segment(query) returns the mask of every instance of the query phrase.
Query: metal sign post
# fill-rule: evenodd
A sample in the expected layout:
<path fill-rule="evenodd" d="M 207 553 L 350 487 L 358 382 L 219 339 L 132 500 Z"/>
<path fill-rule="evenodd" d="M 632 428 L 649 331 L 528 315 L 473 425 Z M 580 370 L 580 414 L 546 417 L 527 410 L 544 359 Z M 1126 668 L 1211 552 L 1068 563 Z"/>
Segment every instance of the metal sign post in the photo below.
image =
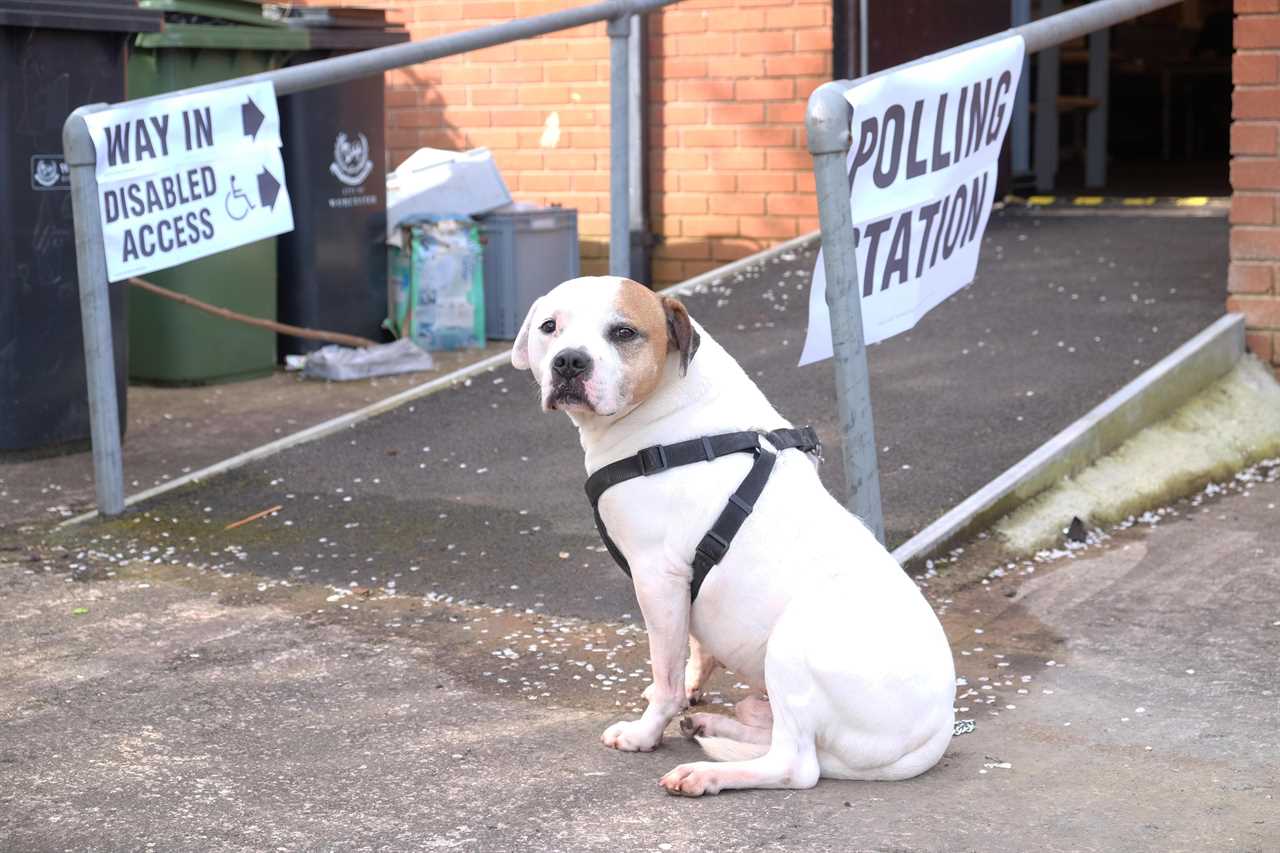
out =
<path fill-rule="evenodd" d="M 127 102 L 130 110 L 144 110 L 150 105 L 176 98 L 257 83 L 271 83 L 279 96 L 337 84 L 436 59 L 607 20 L 611 46 L 611 90 L 610 271 L 624 276 L 630 273 L 628 117 L 630 18 L 679 2 L 675 0 L 607 0 L 593 4 L 524 18 L 426 40 L 377 48 Z M 118 515 L 124 509 L 121 435 L 117 404 L 103 224 L 100 214 L 100 189 L 96 173 L 98 159 L 86 117 L 110 108 L 101 104 L 82 107 L 69 116 L 63 128 L 64 154 L 70 171 L 90 410 L 97 507 L 102 516 Z M 228 210 L 229 217 L 239 220 L 238 214 Z M 246 179 L 242 191 L 253 183 Z"/>
<path fill-rule="evenodd" d="M 628 18 L 674 4 L 679 0 L 607 0 L 591 4 L 417 42 L 381 47 L 130 102 L 131 108 L 178 96 L 258 82 L 272 83 L 278 96 L 305 91 L 453 55 L 606 20 L 611 41 L 611 194 L 610 270 L 625 275 L 630 269 L 627 108 Z M 811 96 L 808 119 L 810 151 L 814 154 L 833 330 L 846 470 L 854 509 L 883 537 L 860 309 L 844 160 L 849 145 L 848 108 L 839 95 L 853 83 L 846 81 L 822 86 Z M 95 152 L 86 118 L 108 107 L 97 105 L 78 108 L 64 124 L 63 145 L 70 170 L 90 404 L 96 486 L 100 513 L 111 516 L 124 510 L 123 480 L 104 249 Z M 1024 37 L 1030 53 L 1175 3 L 1181 0 L 1098 0 L 1090 4 L 1008 31 Z M 955 51 L 948 51 L 920 61 L 929 61 Z M 955 49 L 965 50 L 985 39 Z"/>
<path fill-rule="evenodd" d="M 610 40 L 610 229 L 609 270 L 611 275 L 629 277 L 631 273 L 630 250 L 630 173 L 629 160 L 630 138 L 628 126 L 630 113 L 629 90 L 630 67 L 629 40 L 631 28 L 630 16 L 623 16 L 607 22 L 607 33 Z"/>
<path fill-rule="evenodd" d="M 848 498 L 845 505 L 873 531 L 879 541 L 884 542 L 884 527 L 861 306 L 859 294 L 856 252 L 845 159 L 851 143 L 850 124 L 851 110 L 839 83 L 826 83 L 812 94 L 806 117 L 809 150 L 813 154 L 826 280 L 826 300 L 830 311 L 837 404 Z"/>
<path fill-rule="evenodd" d="M 1027 54 L 1055 48 L 1060 44 L 1176 3 L 1181 0 L 1096 0 L 1091 3 L 889 69 L 852 81 L 836 81 L 819 86 L 809 98 L 806 119 L 809 150 L 813 156 L 822 240 L 823 268 L 826 280 L 826 302 L 829 310 L 844 467 L 848 488 L 847 507 L 858 516 L 883 540 L 884 530 L 873 423 L 872 418 L 858 270 L 857 246 L 850 200 L 851 177 L 846 164 L 852 140 L 852 108 L 844 94 L 855 85 L 923 63 L 933 62 L 951 55 L 1015 36 L 1021 36 Z M 1104 36 L 1095 40 L 1099 46 L 1107 44 Z M 1038 171 L 1050 165 L 1037 162 Z"/>
<path fill-rule="evenodd" d="M 107 516 L 118 515 L 124 508 L 122 452 L 106 263 L 96 172 L 97 160 L 85 117 L 107 108 L 102 104 L 81 107 L 73 112 L 64 126 L 63 141 L 65 160 L 70 169 L 71 195 L 76 242 L 77 266 L 90 414 L 91 437 L 96 496 L 99 512 Z"/>

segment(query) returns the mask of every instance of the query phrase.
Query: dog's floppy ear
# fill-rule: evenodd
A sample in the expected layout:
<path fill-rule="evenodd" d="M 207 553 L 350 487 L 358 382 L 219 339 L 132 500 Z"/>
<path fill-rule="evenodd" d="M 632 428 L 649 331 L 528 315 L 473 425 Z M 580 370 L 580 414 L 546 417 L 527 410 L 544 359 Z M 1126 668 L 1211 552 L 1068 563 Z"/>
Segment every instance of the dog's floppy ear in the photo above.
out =
<path fill-rule="evenodd" d="M 693 325 L 686 308 L 679 300 L 669 297 L 662 297 L 661 301 L 666 315 L 669 343 L 669 347 L 679 351 L 681 372 L 682 376 L 687 373 L 688 366 L 696 353 L 700 343 L 700 337 Z"/>
<path fill-rule="evenodd" d="M 513 366 L 520 370 L 529 370 L 530 362 L 528 347 L 528 338 L 532 322 L 539 309 L 539 300 L 535 300 L 528 312 L 514 342 L 511 353 L 511 361 Z"/>

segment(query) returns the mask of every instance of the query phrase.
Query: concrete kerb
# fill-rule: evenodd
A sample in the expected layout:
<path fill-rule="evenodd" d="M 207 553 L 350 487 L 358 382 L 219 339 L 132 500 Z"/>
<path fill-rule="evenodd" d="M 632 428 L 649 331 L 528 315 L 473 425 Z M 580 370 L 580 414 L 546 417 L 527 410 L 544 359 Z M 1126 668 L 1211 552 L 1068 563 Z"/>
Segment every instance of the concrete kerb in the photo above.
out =
<path fill-rule="evenodd" d="M 349 428 L 361 422 L 438 392 L 474 376 L 507 364 L 510 356 L 504 352 L 492 356 L 369 405 L 236 455 L 214 464 L 125 498 L 126 508 L 194 483 L 198 483 L 299 445 L 320 439 Z M 767 261 L 774 257 L 804 246 L 818 238 L 818 231 L 813 231 L 663 289 L 661 294 L 676 296 L 692 291 L 744 269 Z M 94 510 L 63 521 L 58 527 L 73 526 L 98 517 L 98 511 Z"/>
<path fill-rule="evenodd" d="M 935 555 L 949 545 L 988 526 L 1024 502 L 1114 450 L 1134 434 L 1165 417 L 1234 367 L 1245 352 L 1245 322 L 1242 314 L 1227 314 L 1212 324 L 948 512 L 892 552 L 902 566 Z"/>

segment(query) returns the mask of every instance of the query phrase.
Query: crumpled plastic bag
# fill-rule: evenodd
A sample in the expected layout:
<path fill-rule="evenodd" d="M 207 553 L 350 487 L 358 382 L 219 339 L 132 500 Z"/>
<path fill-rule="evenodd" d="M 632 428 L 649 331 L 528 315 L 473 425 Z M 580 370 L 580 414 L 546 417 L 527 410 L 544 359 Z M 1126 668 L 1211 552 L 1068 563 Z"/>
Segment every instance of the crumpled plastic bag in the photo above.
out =
<path fill-rule="evenodd" d="M 394 342 L 366 348 L 350 348 L 337 345 L 328 345 L 306 356 L 303 371 L 305 377 L 320 379 L 342 381 L 434 369 L 434 363 L 431 355 L 416 345 L 407 337 Z"/>

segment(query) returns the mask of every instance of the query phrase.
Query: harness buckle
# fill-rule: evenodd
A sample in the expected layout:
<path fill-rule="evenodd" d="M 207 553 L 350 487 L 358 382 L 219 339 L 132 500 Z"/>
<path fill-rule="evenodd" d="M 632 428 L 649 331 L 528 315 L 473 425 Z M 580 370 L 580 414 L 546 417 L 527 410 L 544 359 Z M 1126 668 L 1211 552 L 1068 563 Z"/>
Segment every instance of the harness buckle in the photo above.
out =
<path fill-rule="evenodd" d="M 637 456 L 642 474 L 646 476 L 666 470 L 669 466 L 665 445 L 655 445 L 638 451 Z"/>
<path fill-rule="evenodd" d="M 706 534 L 695 549 L 695 568 L 699 559 L 706 562 L 708 568 L 718 564 L 725 556 L 731 543 L 713 530 Z"/>

